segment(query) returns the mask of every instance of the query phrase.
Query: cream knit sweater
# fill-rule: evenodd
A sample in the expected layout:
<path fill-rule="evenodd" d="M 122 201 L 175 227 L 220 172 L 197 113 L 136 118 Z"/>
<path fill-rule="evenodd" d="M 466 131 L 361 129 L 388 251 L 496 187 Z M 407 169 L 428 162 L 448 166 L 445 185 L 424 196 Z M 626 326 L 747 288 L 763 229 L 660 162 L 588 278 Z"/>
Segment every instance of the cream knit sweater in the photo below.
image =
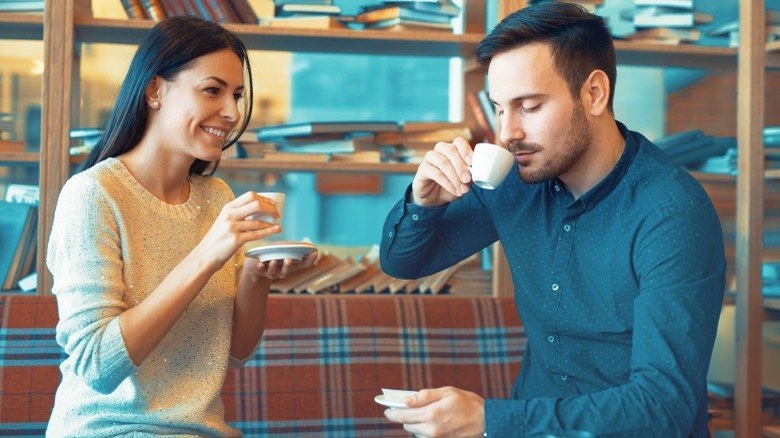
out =
<path fill-rule="evenodd" d="M 59 315 L 56 337 L 68 356 L 61 365 L 62 378 L 46 436 L 102 437 L 119 435 L 142 436 L 240 436 L 240 432 L 226 425 L 220 394 L 230 359 L 229 355 L 234 299 L 240 264 L 237 256 L 214 275 L 159 345 L 139 367 L 135 367 L 128 355 L 119 326 L 119 314 L 143 300 L 201 239 L 210 228 L 221 209 L 234 196 L 228 186 L 216 177 L 191 176 L 189 201 L 179 205 L 165 204 L 145 189 L 119 160 L 111 158 L 77 175 L 66 183 L 58 199 L 53 228 L 48 245 L 47 264 L 54 277 L 53 292 L 57 296 Z"/>

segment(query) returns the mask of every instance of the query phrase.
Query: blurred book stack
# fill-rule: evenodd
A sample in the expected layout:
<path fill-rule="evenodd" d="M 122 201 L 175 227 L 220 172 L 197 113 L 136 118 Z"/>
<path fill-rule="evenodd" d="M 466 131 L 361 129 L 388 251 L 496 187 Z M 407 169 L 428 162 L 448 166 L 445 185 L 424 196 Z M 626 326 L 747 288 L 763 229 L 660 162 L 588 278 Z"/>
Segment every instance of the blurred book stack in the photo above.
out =
<path fill-rule="evenodd" d="M 707 35 L 715 37 L 728 38 L 728 47 L 737 47 L 739 44 L 739 20 L 735 19 L 724 23 L 708 32 Z M 776 41 L 780 40 L 780 10 L 766 9 L 765 14 L 766 38 L 768 42 Z"/>
<path fill-rule="evenodd" d="M 334 4 L 332 0 L 274 0 L 274 14 L 272 18 L 268 18 L 261 20 L 261 25 L 272 27 L 295 28 L 323 29 L 334 28 L 343 28 L 344 26 L 341 22 L 341 7 Z"/>
<path fill-rule="evenodd" d="M 657 44 L 669 44 L 674 45 L 684 43 L 693 43 L 699 41 L 701 34 L 695 27 L 700 24 L 712 23 L 714 17 L 710 14 L 694 11 L 694 0 L 634 0 L 634 7 L 622 10 L 619 16 L 623 19 L 630 20 L 635 28 L 635 32 L 624 37 L 630 41 Z"/>
<path fill-rule="evenodd" d="M 258 24 L 258 18 L 253 7 L 248 0 L 120 0 L 129 19 L 149 19 L 157 21 L 170 17 L 190 15 L 199 17 L 212 22 L 229 23 L 247 23 Z"/>
<path fill-rule="evenodd" d="M 346 161 L 370 163 L 391 162 L 420 162 L 423 155 L 440 141 L 451 141 L 458 136 L 471 140 L 472 136 L 469 127 L 461 123 L 443 122 L 354 121 L 348 122 L 329 122 L 319 121 L 268 126 L 257 129 L 255 142 L 247 137 L 240 141 L 235 158 L 260 158 L 270 161 L 294 161 L 313 162 Z"/>
<path fill-rule="evenodd" d="M 655 140 L 655 144 L 676 163 L 689 169 L 703 172 L 736 175 L 738 170 L 738 150 L 736 138 L 732 137 L 719 137 L 706 135 L 700 130 L 689 130 L 672 134 Z M 765 128 L 763 132 L 765 159 L 765 168 L 771 170 L 780 169 L 780 126 L 771 126 Z"/>
<path fill-rule="evenodd" d="M 765 306 L 777 309 L 780 308 L 780 261 L 764 261 L 762 265 L 762 293 L 765 305 Z"/>
<path fill-rule="evenodd" d="M 451 267 L 429 276 L 414 280 L 397 279 L 382 272 L 378 259 L 378 247 L 374 246 L 365 254 L 355 257 L 350 255 L 342 256 L 321 248 L 319 257 L 312 268 L 298 272 L 272 283 L 272 291 L 278 293 L 300 293 L 321 294 L 325 293 L 378 294 L 472 294 L 481 292 L 490 293 L 491 273 L 480 269 L 478 257 L 476 254 Z"/>
<path fill-rule="evenodd" d="M 13 290 L 17 288 L 20 280 L 33 274 L 36 268 L 35 264 L 37 251 L 37 235 L 39 191 L 37 186 L 10 184 L 7 189 L 3 199 L 0 203 L 0 291 Z"/>
<path fill-rule="evenodd" d="M 17 140 L 15 138 L 15 115 L 12 113 L 0 113 L 0 153 L 21 153 L 25 151 L 25 146 L 23 141 Z"/>
<path fill-rule="evenodd" d="M 367 29 L 383 29 L 391 31 L 437 30 L 451 32 L 455 30 L 454 20 L 461 16 L 461 8 L 449 0 L 419 0 L 417 1 L 386 1 L 373 5 L 363 6 L 360 12 L 351 21 L 345 24 L 350 28 L 358 30 Z"/>
<path fill-rule="evenodd" d="M 597 7 L 602 6 L 605 0 L 551 0 L 559 3 L 564 3 L 577 4 L 591 13 L 596 13 Z M 539 3 L 550 0 L 532 0 L 529 4 L 534 4 Z"/>

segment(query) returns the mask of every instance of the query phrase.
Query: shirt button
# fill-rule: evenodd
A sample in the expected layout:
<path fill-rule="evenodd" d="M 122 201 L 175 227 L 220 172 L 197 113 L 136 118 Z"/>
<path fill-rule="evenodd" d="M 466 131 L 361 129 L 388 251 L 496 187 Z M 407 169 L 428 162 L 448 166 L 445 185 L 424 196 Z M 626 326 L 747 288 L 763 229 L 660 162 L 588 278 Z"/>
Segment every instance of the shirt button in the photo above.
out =
<path fill-rule="evenodd" d="M 553 343 L 555 340 L 554 336 L 551 335 L 547 337 L 547 341 L 550 343 Z"/>
<path fill-rule="evenodd" d="M 388 235 L 391 239 L 393 237 L 393 233 L 391 230 L 388 234 Z"/>
<path fill-rule="evenodd" d="M 569 232 L 571 228 L 572 227 L 568 224 L 567 224 L 563 226 L 564 230 L 564 231 Z"/>
<path fill-rule="evenodd" d="M 559 285 L 557 284 L 553 284 L 551 287 L 552 290 L 554 291 L 558 291 L 559 289 Z"/>
<path fill-rule="evenodd" d="M 556 184 L 554 187 L 555 191 L 558 192 L 560 191 L 560 186 Z"/>
<path fill-rule="evenodd" d="M 560 378 L 561 376 L 561 380 L 566 381 L 568 377 L 567 375 L 561 375 Z"/>
<path fill-rule="evenodd" d="M 415 221 L 419 220 L 419 216 L 417 214 L 413 214 L 412 217 L 413 220 Z"/>

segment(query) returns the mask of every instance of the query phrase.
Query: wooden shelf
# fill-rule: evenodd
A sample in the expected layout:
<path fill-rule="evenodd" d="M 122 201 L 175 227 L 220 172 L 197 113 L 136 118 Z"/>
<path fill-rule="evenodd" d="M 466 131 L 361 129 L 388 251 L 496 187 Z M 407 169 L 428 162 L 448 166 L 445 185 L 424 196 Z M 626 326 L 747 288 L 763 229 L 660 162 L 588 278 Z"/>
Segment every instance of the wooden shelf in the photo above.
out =
<path fill-rule="evenodd" d="M 657 66 L 662 67 L 671 66 L 716 69 L 736 69 L 737 53 L 736 48 L 680 44 L 682 45 L 669 45 L 631 42 L 616 40 L 614 44 L 616 49 L 617 61 L 619 65 Z"/>
<path fill-rule="evenodd" d="M 27 40 L 43 40 L 43 16 L 39 14 L 19 13 L 0 13 L 0 39 Z"/>
<path fill-rule="evenodd" d="M 309 172 L 323 172 L 389 174 L 408 174 L 413 173 L 417 170 L 418 164 L 394 163 L 367 163 L 343 161 L 321 162 L 304 162 L 270 161 L 262 159 L 252 158 L 245 159 L 222 159 L 218 168 L 220 170 L 267 170 L 286 171 Z"/>
<path fill-rule="evenodd" d="M 6 165 L 10 164 L 33 165 L 38 165 L 38 163 L 40 158 L 38 153 L 32 152 L 5 152 L 0 154 L 0 164 Z"/>
<path fill-rule="evenodd" d="M 249 49 L 256 50 L 302 52 L 429 56 L 444 57 L 471 56 L 484 35 L 481 34 L 457 34 L 435 31 L 405 32 L 404 33 L 374 30 L 356 31 L 348 29 L 297 29 L 275 28 L 246 24 L 224 24 L 224 26 L 239 35 Z M 76 21 L 76 32 L 79 41 L 83 43 L 99 43 L 138 44 L 156 22 L 149 20 L 127 20 L 83 18 Z"/>
<path fill-rule="evenodd" d="M 35 152 L 13 152 L 9 153 L 0 153 L 0 165 L 23 165 L 38 166 L 40 161 L 40 155 Z M 79 156 L 70 156 L 70 164 L 78 164 L 85 158 L 84 154 Z"/>
<path fill-rule="evenodd" d="M 449 57 L 472 57 L 475 49 L 484 36 L 478 33 L 456 34 L 435 31 L 401 32 L 374 30 L 357 31 L 348 29 L 295 29 L 275 28 L 246 24 L 224 24 L 225 27 L 237 33 L 251 50 L 302 52 L 372 54 Z M 736 48 L 689 45 L 668 45 L 615 41 L 618 63 L 623 65 L 664 66 L 675 66 L 699 68 L 736 68 Z M 76 20 L 76 31 L 80 43 L 138 44 L 155 23 L 151 20 L 131 20 L 83 18 Z"/>

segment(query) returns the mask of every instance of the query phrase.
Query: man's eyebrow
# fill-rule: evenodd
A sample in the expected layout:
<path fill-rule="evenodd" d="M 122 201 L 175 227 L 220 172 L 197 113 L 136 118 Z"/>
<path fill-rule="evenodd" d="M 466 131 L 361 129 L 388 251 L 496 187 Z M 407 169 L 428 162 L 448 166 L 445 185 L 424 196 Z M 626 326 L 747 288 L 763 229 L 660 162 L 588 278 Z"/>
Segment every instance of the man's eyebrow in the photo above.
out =
<path fill-rule="evenodd" d="M 522 101 L 527 100 L 538 99 L 542 98 L 547 95 L 543 93 L 528 93 L 530 94 L 525 94 L 514 97 L 509 100 L 509 104 L 515 104 Z M 492 98 L 488 95 L 490 102 L 497 106 L 499 106 Z"/>

